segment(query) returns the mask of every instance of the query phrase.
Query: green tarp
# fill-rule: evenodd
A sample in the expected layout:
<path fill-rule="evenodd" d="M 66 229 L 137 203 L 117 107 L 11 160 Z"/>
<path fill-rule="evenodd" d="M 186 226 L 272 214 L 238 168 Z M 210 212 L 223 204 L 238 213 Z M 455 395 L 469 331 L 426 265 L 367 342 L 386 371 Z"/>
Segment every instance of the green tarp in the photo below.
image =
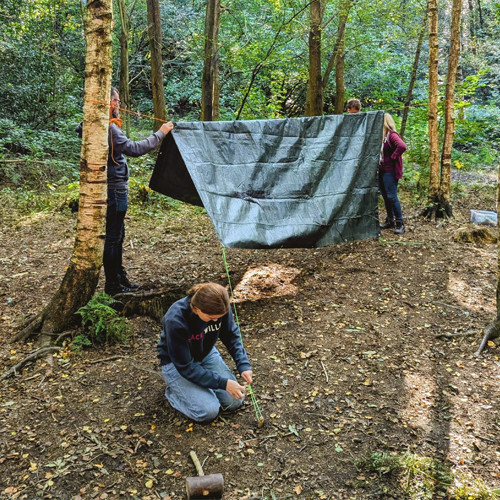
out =
<path fill-rule="evenodd" d="M 204 206 L 222 243 L 227 247 L 243 248 L 319 247 L 331 244 L 379 236 L 378 222 L 376 173 L 382 137 L 384 112 L 380 112 L 288 119 L 221 122 L 195 122 L 177 123 L 173 131 L 163 142 L 150 183 L 152 189 L 176 199 Z"/>

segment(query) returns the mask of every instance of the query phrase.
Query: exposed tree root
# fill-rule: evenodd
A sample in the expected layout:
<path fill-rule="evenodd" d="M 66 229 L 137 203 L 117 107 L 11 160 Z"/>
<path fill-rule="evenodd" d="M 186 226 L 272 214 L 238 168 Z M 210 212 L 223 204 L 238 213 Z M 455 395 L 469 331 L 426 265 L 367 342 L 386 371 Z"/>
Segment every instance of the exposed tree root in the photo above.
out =
<path fill-rule="evenodd" d="M 25 340 L 36 333 L 39 332 L 42 326 L 44 317 L 44 311 L 42 311 L 16 334 L 9 342 L 12 343 Z"/>
<path fill-rule="evenodd" d="M 439 338 L 453 338 L 463 336 L 469 336 L 476 335 L 477 332 L 470 331 L 468 332 L 462 332 L 451 334 L 437 334 L 436 337 Z"/>
<path fill-rule="evenodd" d="M 500 320 L 497 319 L 491 323 L 486 326 L 484 330 L 484 335 L 482 339 L 481 343 L 478 349 L 474 355 L 479 356 L 486 347 L 489 340 L 500 337 Z"/>
<path fill-rule="evenodd" d="M 59 351 L 62 348 L 58 347 L 52 346 L 50 347 L 46 347 L 39 349 L 28 356 L 5 372 L 0 376 L 0 380 L 3 380 L 12 376 L 16 374 L 18 370 L 20 370 L 25 364 L 29 362 L 37 359 L 47 354 Z"/>
<path fill-rule="evenodd" d="M 161 322 L 166 311 L 173 303 L 186 295 L 186 290 L 179 288 L 173 288 L 150 292 L 139 292 L 131 294 L 120 294 L 113 297 L 119 302 L 114 305 L 115 309 L 120 310 L 124 316 L 130 316 L 135 315 L 148 316 L 156 320 Z"/>
<path fill-rule="evenodd" d="M 422 211 L 421 216 L 427 219 L 431 220 L 451 218 L 453 217 L 452 207 L 450 203 L 446 201 L 439 195 L 436 199 L 432 200 L 430 204 Z"/>

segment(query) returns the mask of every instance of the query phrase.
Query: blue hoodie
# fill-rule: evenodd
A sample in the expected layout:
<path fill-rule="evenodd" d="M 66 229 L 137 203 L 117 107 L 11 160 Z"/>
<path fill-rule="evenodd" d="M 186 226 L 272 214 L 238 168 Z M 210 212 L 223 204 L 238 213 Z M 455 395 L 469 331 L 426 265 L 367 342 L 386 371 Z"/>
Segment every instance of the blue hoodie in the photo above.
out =
<path fill-rule="evenodd" d="M 179 373 L 188 380 L 202 387 L 214 389 L 225 389 L 228 379 L 206 369 L 200 363 L 210 352 L 219 337 L 235 362 L 239 373 L 252 369 L 247 354 L 242 344 L 237 325 L 234 320 L 231 310 L 224 316 L 215 321 L 206 322 L 193 312 L 190 306 L 190 297 L 188 296 L 175 302 L 169 309 L 163 319 L 163 328 L 157 348 L 161 366 L 173 362 Z"/>

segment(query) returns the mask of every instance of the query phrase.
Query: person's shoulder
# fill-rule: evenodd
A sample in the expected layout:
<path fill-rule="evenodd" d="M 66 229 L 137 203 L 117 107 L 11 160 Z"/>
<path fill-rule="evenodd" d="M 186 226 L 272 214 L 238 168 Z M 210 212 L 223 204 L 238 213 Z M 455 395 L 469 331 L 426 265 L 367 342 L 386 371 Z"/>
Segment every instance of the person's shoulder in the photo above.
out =
<path fill-rule="evenodd" d="M 183 318 L 185 318 L 186 314 L 190 310 L 190 306 L 189 297 L 185 297 L 178 300 L 171 305 L 164 317 L 165 320 L 170 321 L 182 321 Z"/>

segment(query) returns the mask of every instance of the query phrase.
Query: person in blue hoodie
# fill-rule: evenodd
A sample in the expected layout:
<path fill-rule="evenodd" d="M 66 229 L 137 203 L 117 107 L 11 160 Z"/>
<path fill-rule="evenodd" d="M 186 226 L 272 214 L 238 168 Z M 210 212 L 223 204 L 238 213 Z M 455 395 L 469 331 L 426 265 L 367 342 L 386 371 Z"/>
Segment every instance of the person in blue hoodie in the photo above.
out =
<path fill-rule="evenodd" d="M 231 312 L 228 292 L 224 287 L 215 283 L 203 283 L 191 287 L 186 297 L 175 302 L 164 316 L 161 337 L 157 347 L 163 377 L 167 385 L 165 395 L 171 406 L 198 423 L 208 423 L 216 418 L 220 410 L 233 411 L 241 407 L 244 401 L 246 390 L 245 386 L 240 384 L 222 358 L 215 344 L 220 339 L 235 362 L 238 371 L 245 383 L 251 384 L 253 375 L 248 357 L 242 343 L 238 328 Z"/>
<path fill-rule="evenodd" d="M 130 293 L 135 291 L 140 287 L 130 282 L 122 262 L 123 246 L 125 235 L 125 226 L 124 222 L 128 206 L 128 181 L 130 173 L 127 161 L 125 156 L 139 157 L 155 149 L 163 139 L 174 127 L 172 122 L 163 123 L 158 131 L 141 141 L 133 141 L 127 137 L 121 129 L 120 108 L 121 103 L 118 90 L 112 86 L 110 100 L 110 116 L 108 134 L 108 142 L 109 148 L 107 164 L 107 198 L 106 231 L 103 258 L 103 262 L 105 274 L 105 292 L 112 296 L 122 293 Z M 82 123 L 76 129 L 77 134 L 82 137 Z"/>

